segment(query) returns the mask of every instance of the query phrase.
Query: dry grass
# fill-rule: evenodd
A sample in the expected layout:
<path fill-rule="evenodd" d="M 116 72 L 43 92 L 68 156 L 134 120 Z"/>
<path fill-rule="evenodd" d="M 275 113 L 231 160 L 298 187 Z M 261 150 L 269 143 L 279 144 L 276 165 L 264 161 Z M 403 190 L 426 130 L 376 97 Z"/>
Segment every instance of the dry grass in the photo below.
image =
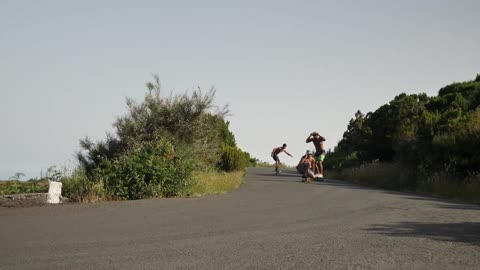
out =
<path fill-rule="evenodd" d="M 446 198 L 453 199 L 466 200 L 476 202 L 480 202 L 480 174 L 472 175 L 465 179 L 459 179 L 448 175 L 444 173 L 435 173 L 424 179 L 423 178 L 419 185 L 419 190 L 435 195 Z"/>
<path fill-rule="evenodd" d="M 190 194 L 193 196 L 198 196 L 210 194 L 221 194 L 237 189 L 241 184 L 243 180 L 244 173 L 242 170 L 237 172 L 226 173 L 222 172 L 195 172 L 194 175 L 196 182 L 192 188 Z"/>
<path fill-rule="evenodd" d="M 399 164 L 391 163 L 375 163 L 361 166 L 357 168 L 349 168 L 338 171 L 329 171 L 325 174 L 330 178 L 343 180 L 363 185 L 371 186 L 388 189 L 410 191 L 425 193 L 445 198 L 467 201 L 480 202 L 480 174 L 474 174 L 464 180 L 441 172 L 434 173 L 427 176 L 419 176 L 416 172 L 402 168 Z"/>
<path fill-rule="evenodd" d="M 363 165 L 357 168 L 348 168 L 338 172 L 328 172 L 328 176 L 360 184 L 390 189 L 410 189 L 415 187 L 416 176 L 410 171 L 403 168 L 399 165 L 394 163 L 375 163 Z"/>
<path fill-rule="evenodd" d="M 107 198 L 104 183 L 102 180 L 95 182 L 89 181 L 83 171 L 78 171 L 63 181 L 62 195 L 68 198 L 71 202 L 88 203 L 95 203 L 105 201 Z"/>

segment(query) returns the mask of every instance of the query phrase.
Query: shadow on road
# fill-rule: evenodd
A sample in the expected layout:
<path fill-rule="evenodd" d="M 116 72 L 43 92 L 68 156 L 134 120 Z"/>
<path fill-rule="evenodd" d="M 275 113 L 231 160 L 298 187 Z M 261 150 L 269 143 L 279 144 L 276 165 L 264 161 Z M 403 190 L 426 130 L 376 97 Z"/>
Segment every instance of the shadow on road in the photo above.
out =
<path fill-rule="evenodd" d="M 480 222 L 448 223 L 430 223 L 408 222 L 403 222 L 398 224 L 386 225 L 373 225 L 372 228 L 366 229 L 368 232 L 394 237 L 419 237 L 438 241 L 453 242 L 458 242 L 480 246 Z"/>
<path fill-rule="evenodd" d="M 437 205 L 439 208 L 448 209 L 469 210 L 480 210 L 480 206 L 476 205 L 455 204 L 451 203 L 449 204 L 445 204 Z"/>
<path fill-rule="evenodd" d="M 293 173 L 289 174 L 284 173 L 280 175 L 276 175 L 275 173 L 271 174 L 255 174 L 258 176 L 266 176 L 270 178 L 266 178 L 256 179 L 256 181 L 267 182 L 277 182 L 290 183 L 294 182 L 301 183 L 302 178 L 300 177 L 302 176 L 297 173 Z"/>
<path fill-rule="evenodd" d="M 301 176 L 298 172 L 291 170 L 283 170 L 281 174 L 277 175 L 275 172 L 269 173 L 256 173 L 253 175 L 258 176 L 268 177 L 269 178 L 256 179 L 259 181 L 265 181 L 270 182 L 268 181 L 277 182 L 300 182 L 301 178 Z"/>
<path fill-rule="evenodd" d="M 363 186 L 337 180 L 334 180 L 326 179 L 322 184 L 330 186 L 340 187 L 344 188 L 353 189 L 370 190 L 374 190 L 383 192 L 386 191 L 378 188 Z"/>
<path fill-rule="evenodd" d="M 275 173 L 272 173 L 268 174 L 255 174 L 259 176 L 275 177 L 289 177 L 293 178 L 294 177 L 298 177 L 296 176 L 301 177 L 298 175 L 288 174 L 282 173 L 284 174 L 276 175 Z"/>
<path fill-rule="evenodd" d="M 472 203 L 473 202 L 455 202 L 451 200 L 434 197 L 431 196 L 418 194 L 419 195 L 413 194 L 409 194 L 408 196 L 404 196 L 405 199 L 435 202 L 434 206 L 445 209 L 471 210 L 480 210 L 480 205 Z"/>

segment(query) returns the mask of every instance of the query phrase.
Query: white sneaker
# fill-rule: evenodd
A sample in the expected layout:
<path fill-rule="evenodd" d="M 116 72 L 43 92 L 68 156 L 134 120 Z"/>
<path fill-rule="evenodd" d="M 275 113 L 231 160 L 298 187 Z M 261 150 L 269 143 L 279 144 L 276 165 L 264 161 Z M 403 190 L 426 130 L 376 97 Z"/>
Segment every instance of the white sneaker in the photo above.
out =
<path fill-rule="evenodd" d="M 318 174 L 314 177 L 319 178 L 323 178 L 323 174 Z"/>

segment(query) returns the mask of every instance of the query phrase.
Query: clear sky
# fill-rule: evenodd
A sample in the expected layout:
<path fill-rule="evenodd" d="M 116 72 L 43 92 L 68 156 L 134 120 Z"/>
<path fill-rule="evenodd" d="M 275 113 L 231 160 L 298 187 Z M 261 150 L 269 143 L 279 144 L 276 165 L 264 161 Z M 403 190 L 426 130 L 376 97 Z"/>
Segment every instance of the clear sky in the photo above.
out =
<path fill-rule="evenodd" d="M 402 92 L 436 94 L 439 88 L 454 81 L 472 80 L 480 70 L 480 0 L 333 1 L 209 1 L 18 1 L 0 0 L 0 179 L 7 178 L 17 172 L 25 172 L 26 178 L 34 177 L 51 165 L 61 166 L 71 164 L 80 138 L 102 139 L 116 117 L 125 112 L 125 97 L 142 98 L 153 72 L 160 76 L 165 93 L 180 93 L 200 87 L 206 90 L 213 86 L 217 89 L 218 105 L 229 103 L 233 114 L 228 119 L 240 147 L 263 160 L 270 160 L 271 149 L 285 142 L 295 158 L 281 157 L 286 163 L 294 164 L 309 146 L 304 142 L 309 132 L 318 131 L 327 138 L 327 148 L 333 148 L 340 139 L 350 119 L 359 108 L 364 112 L 374 110 Z"/>

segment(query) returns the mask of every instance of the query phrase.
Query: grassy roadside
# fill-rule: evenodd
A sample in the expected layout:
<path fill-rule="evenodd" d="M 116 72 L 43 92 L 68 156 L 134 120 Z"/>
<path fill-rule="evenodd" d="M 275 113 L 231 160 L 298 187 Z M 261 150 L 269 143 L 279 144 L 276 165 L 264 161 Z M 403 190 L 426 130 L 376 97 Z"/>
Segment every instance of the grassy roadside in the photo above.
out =
<path fill-rule="evenodd" d="M 196 182 L 190 191 L 190 196 L 199 196 L 211 194 L 221 194 L 229 192 L 238 188 L 241 184 L 243 180 L 245 173 L 244 171 L 239 171 L 230 173 L 220 172 L 195 172 L 194 175 Z"/>
<path fill-rule="evenodd" d="M 193 178 L 192 184 L 180 197 L 187 197 L 192 196 L 196 197 L 211 194 L 222 194 L 233 190 L 239 187 L 242 182 L 245 171 L 229 172 L 230 173 L 216 171 L 208 172 L 195 171 L 192 176 Z M 95 183 L 88 181 L 82 173 L 74 175 L 64 183 L 64 189 L 62 193 L 73 202 L 86 203 L 94 203 L 104 201 L 116 200 L 108 196 L 103 181 L 99 181 Z"/>
<path fill-rule="evenodd" d="M 346 181 L 361 185 L 399 191 L 411 192 L 448 199 L 467 202 L 480 203 L 480 175 L 473 175 L 468 178 L 460 180 L 453 176 L 440 172 L 425 176 L 420 176 L 417 172 L 404 169 L 397 164 L 383 163 L 377 163 L 375 164 L 369 164 L 356 168 L 348 168 L 340 170 L 327 170 L 326 174 L 328 178 Z"/>
<path fill-rule="evenodd" d="M 275 168 L 275 164 L 266 162 L 258 162 L 256 166 L 257 167 L 274 168 Z M 296 170 L 295 166 L 291 166 L 281 163 L 279 167 L 281 169 L 294 169 Z"/>
<path fill-rule="evenodd" d="M 193 185 L 185 195 L 196 197 L 211 194 L 223 194 L 237 189 L 243 181 L 245 171 L 237 171 L 235 172 L 194 172 L 193 176 L 195 180 Z M 72 176 L 66 181 L 64 181 L 63 195 L 70 199 L 71 202 L 84 203 L 95 203 L 112 200 L 106 194 L 102 181 L 95 183 L 86 180 L 85 175 L 78 173 Z M 48 181 L 31 182 L 11 181 L 0 181 L 0 195 L 8 195 L 22 193 L 27 193 L 40 192 L 44 193 L 48 191 Z"/>
<path fill-rule="evenodd" d="M 6 181 L 0 181 L 0 195 L 8 195 L 24 193 L 43 193 L 48 191 L 48 180 L 31 180 L 27 181 L 11 180 Z"/>

